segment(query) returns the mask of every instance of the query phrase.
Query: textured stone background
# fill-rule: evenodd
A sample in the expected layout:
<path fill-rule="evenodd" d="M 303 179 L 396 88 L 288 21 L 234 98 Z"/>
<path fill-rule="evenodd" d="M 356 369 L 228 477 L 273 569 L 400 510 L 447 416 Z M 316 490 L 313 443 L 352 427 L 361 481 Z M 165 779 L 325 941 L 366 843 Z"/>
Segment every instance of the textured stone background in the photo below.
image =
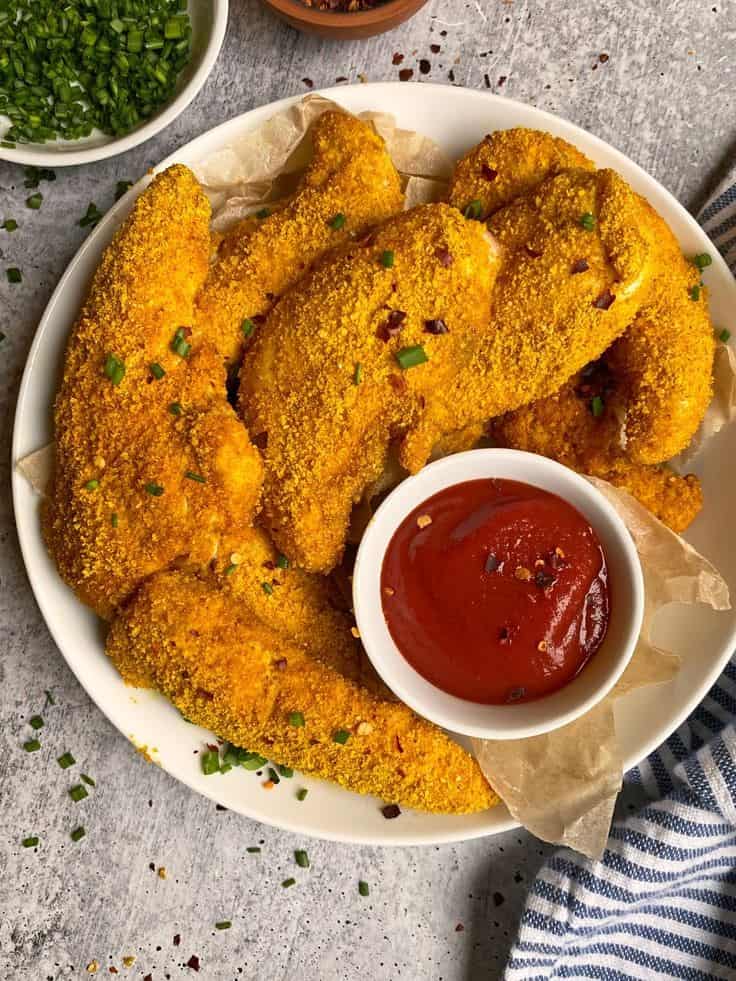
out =
<path fill-rule="evenodd" d="M 0 275 L 0 377 L 2 490 L 0 494 L 0 741 L 0 978 L 6 981 L 87 977 L 85 965 L 97 958 L 103 975 L 112 964 L 123 977 L 165 979 L 195 974 L 181 965 L 196 953 L 205 979 L 269 981 L 295 976 L 311 981 L 409 979 L 461 981 L 499 977 L 527 887 L 546 850 L 524 832 L 443 848 L 388 850 L 305 841 L 220 811 L 141 759 L 90 702 L 55 649 L 30 594 L 15 540 L 8 482 L 9 442 L 18 383 L 37 321 L 57 280 L 86 234 L 76 223 L 90 202 L 109 207 L 117 179 L 136 177 L 186 141 L 231 116 L 286 95 L 333 84 L 337 78 L 383 80 L 399 77 L 391 57 L 399 51 L 417 80 L 439 81 L 495 91 L 561 114 L 621 148 L 694 209 L 736 147 L 733 52 L 736 40 L 736 2 L 727 0 L 432 0 L 408 25 L 378 39 L 344 45 L 305 38 L 279 24 L 253 0 L 232 0 L 228 39 L 213 74 L 193 105 L 164 133 L 123 157 L 59 173 L 57 183 L 42 186 L 45 198 L 40 212 L 25 210 L 21 169 L 0 162 L 0 218 L 14 216 L 22 225 L 12 236 L 0 231 L 0 267 L 20 266 L 23 285 L 12 286 Z M 85 803 L 73 805 L 54 757 L 68 747 L 99 784 Z M 44 706 L 44 689 L 53 689 L 56 705 L 45 710 L 44 750 L 31 756 L 22 751 L 29 716 Z M 293 848 L 307 846 L 313 866 L 290 891 L 278 884 L 294 871 Z M 20 839 L 35 832 L 44 840 L 37 851 L 20 848 Z M 67 834 L 81 820 L 89 837 L 75 846 Z M 371 882 L 371 898 L 357 896 L 358 877 Z M 214 922 L 232 919 L 232 930 L 216 933 Z M 261 842 L 261 856 L 246 855 L 244 846 Z M 420 73 L 420 58 L 430 61 L 429 73 Z M 122 967 L 125 955 L 137 958 L 132 968 Z M 167 868 L 165 881 L 148 866 Z"/>

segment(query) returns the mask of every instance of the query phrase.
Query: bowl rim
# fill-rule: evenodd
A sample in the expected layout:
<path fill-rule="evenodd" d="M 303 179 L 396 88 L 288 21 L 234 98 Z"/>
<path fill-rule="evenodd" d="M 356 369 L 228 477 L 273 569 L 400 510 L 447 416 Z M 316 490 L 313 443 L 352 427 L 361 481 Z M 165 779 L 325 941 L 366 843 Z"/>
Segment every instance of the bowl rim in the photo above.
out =
<path fill-rule="evenodd" d="M 33 166 L 59 168 L 90 163 L 116 156 L 133 148 L 148 140 L 172 123 L 190 104 L 202 88 L 213 68 L 223 43 L 227 27 L 229 0 L 209 0 L 213 9 L 212 26 L 206 43 L 203 49 L 199 66 L 185 85 L 165 107 L 138 127 L 120 137 L 98 145 L 85 147 L 81 141 L 69 141 L 69 150 L 50 149 L 57 143 L 42 144 L 17 144 L 15 149 L 0 147 L 0 160 L 11 163 Z M 73 149 L 75 143 L 79 143 L 80 149 Z"/>
<path fill-rule="evenodd" d="M 418 11 L 429 0 L 385 0 L 373 9 L 350 12 L 326 11 L 308 7 L 299 0 L 263 0 L 265 5 L 297 21 L 316 26 L 325 26 L 349 29 L 357 26 L 366 27 L 378 25 L 389 19 L 389 12 L 394 15 L 397 10 L 408 15 Z"/>
<path fill-rule="evenodd" d="M 632 536 L 615 508 L 597 488 L 583 476 L 547 457 L 514 449 L 493 447 L 470 450 L 441 458 L 398 484 L 379 506 L 366 529 L 358 549 L 353 574 L 353 605 L 361 642 L 373 666 L 386 685 L 415 712 L 449 731 L 478 738 L 503 740 L 527 738 L 556 730 L 576 720 L 594 707 L 612 690 L 629 664 L 639 640 L 644 612 L 644 580 L 640 561 Z M 573 699 L 573 685 L 586 674 L 582 671 L 564 687 L 545 697 L 516 705 L 484 705 L 453 696 L 428 681 L 409 664 L 393 641 L 385 622 L 380 596 L 380 577 L 385 549 L 402 520 L 421 503 L 442 490 L 470 480 L 495 477 L 523 481 L 550 491 L 579 509 L 587 505 L 596 515 L 584 514 L 601 539 L 607 539 L 606 553 L 610 569 L 614 561 L 621 566 L 630 595 L 622 613 L 616 613 L 619 644 L 609 656 L 605 670 L 599 667 L 597 681 L 588 676 L 588 693 Z M 480 722 L 471 718 L 482 714 L 489 720 Z M 566 489 L 576 498 L 573 504 L 566 495 Z M 546 486 L 550 476 L 555 486 Z"/>

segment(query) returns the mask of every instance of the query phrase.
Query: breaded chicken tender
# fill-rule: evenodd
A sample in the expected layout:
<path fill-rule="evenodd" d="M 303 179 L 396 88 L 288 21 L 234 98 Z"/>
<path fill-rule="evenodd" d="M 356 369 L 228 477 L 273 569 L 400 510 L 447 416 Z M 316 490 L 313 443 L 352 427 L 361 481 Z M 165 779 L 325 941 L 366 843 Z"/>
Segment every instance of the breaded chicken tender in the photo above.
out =
<path fill-rule="evenodd" d="M 210 208 L 200 187 L 189 169 L 176 165 L 154 178 L 103 255 L 65 353 L 62 382 L 55 404 L 56 469 L 43 513 L 44 536 L 63 578 L 84 602 L 106 619 L 145 577 L 177 560 L 203 564 L 216 555 L 221 537 L 248 528 L 257 505 L 262 475 L 261 459 L 225 398 L 225 371 L 220 358 L 205 342 L 191 348 L 188 339 L 193 317 L 195 295 L 205 278 L 208 264 Z"/>
<path fill-rule="evenodd" d="M 478 217 L 485 219 L 518 197 L 523 196 L 534 190 L 547 178 L 569 169 L 594 169 L 593 163 L 572 145 L 543 131 L 521 128 L 514 128 L 489 134 L 457 162 L 451 180 L 448 195 L 449 202 L 462 211 L 476 203 L 480 210 Z"/>
<path fill-rule="evenodd" d="M 235 745 L 259 753 L 279 763 L 336 781 L 347 789 L 420 810 L 445 813 L 473 813 L 493 806 L 498 800 L 484 778 L 476 761 L 438 728 L 415 715 L 401 703 L 384 701 L 277 633 L 254 623 L 232 594 L 217 590 L 188 573 L 166 572 L 151 578 L 112 626 L 106 649 L 124 677 L 134 682 L 145 675 L 178 707 L 185 717 L 208 728 Z M 304 725 L 295 725 L 289 719 L 292 712 L 302 713 Z"/>
<path fill-rule="evenodd" d="M 702 505 L 702 489 L 696 475 L 681 476 L 665 466 L 643 465 L 632 462 L 620 442 L 621 423 L 617 417 L 615 397 L 596 395 L 597 387 L 584 377 L 574 379 L 555 394 L 494 420 L 491 429 L 491 436 L 501 445 L 540 454 L 551 458 L 579 472 L 604 479 L 630 493 L 662 522 L 678 533 L 684 531 L 696 516 Z"/>
<path fill-rule="evenodd" d="M 196 303 L 196 324 L 228 362 L 236 361 L 244 341 L 244 321 L 263 316 L 286 290 L 323 254 L 402 210 L 403 196 L 399 177 L 383 141 L 369 124 L 345 113 L 330 111 L 321 115 L 312 128 L 313 158 L 294 196 L 271 215 L 255 224 L 249 218 L 226 237 Z"/>
<path fill-rule="evenodd" d="M 394 218 L 363 242 L 351 244 L 329 257 L 286 294 L 257 333 L 241 370 L 240 408 L 255 442 L 262 447 L 266 466 L 265 523 L 279 547 L 292 561 L 310 571 L 328 572 L 340 558 L 352 508 L 367 487 L 381 475 L 392 438 L 408 443 L 420 431 L 425 458 L 443 433 L 461 428 L 456 405 L 446 397 L 457 374 L 468 370 L 487 322 L 493 277 L 498 261 L 483 225 L 467 221 L 448 205 L 426 205 Z"/>

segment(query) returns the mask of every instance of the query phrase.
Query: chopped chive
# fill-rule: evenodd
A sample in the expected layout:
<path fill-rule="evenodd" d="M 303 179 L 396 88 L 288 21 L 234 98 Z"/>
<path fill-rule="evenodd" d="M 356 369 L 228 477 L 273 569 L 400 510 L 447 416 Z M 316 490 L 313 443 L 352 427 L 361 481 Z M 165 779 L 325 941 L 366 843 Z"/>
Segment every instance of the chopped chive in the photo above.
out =
<path fill-rule="evenodd" d="M 246 317 L 242 322 L 241 326 L 241 330 L 245 338 L 249 338 L 253 334 L 255 330 L 255 324 L 253 320 Z"/>
<path fill-rule="evenodd" d="M 185 471 L 184 476 L 188 479 L 199 483 L 206 484 L 207 482 L 206 478 L 199 474 L 191 471 Z"/>
<path fill-rule="evenodd" d="M 696 301 L 700 300 L 701 289 L 701 285 L 697 284 L 691 287 L 688 291 L 691 300 Z"/>
<path fill-rule="evenodd" d="M 310 864 L 307 852 L 304 850 L 296 850 L 294 853 L 295 860 L 297 865 L 302 868 L 308 868 Z"/>
<path fill-rule="evenodd" d="M 160 380 L 164 377 L 166 373 L 164 368 L 158 363 L 153 362 L 149 366 L 149 370 L 151 374 L 156 380 Z"/>
<path fill-rule="evenodd" d="M 224 921 L 220 921 L 215 923 L 216 930 L 225 930 L 230 929 L 232 925 L 231 921 L 228 920 Z"/>
<path fill-rule="evenodd" d="M 308 788 L 300 788 L 296 794 L 296 799 L 301 802 L 305 800 L 308 794 Z"/>
<path fill-rule="evenodd" d="M 731 334 L 728 329 L 725 328 L 720 331 L 718 336 L 720 341 L 727 342 L 730 338 Z"/>
<path fill-rule="evenodd" d="M 41 749 L 41 742 L 37 739 L 33 739 L 26 741 L 23 745 L 23 749 L 29 753 L 37 751 Z"/>
<path fill-rule="evenodd" d="M 358 890 L 360 895 L 364 897 L 369 896 L 369 886 L 367 882 L 361 880 L 358 884 Z"/>
<path fill-rule="evenodd" d="M 153 482 L 149 482 L 145 484 L 145 489 L 147 493 L 151 496 L 158 497 L 164 495 L 164 487 L 157 483 Z"/>
<path fill-rule="evenodd" d="M 276 566 L 281 569 L 284 570 L 288 569 L 290 565 L 289 560 L 287 556 L 283 554 L 279 554 L 276 561 Z"/>
<path fill-rule="evenodd" d="M 119 523 L 118 514 L 113 512 L 111 515 L 111 524 L 113 528 L 117 528 Z"/>
<path fill-rule="evenodd" d="M 276 771 L 273 767 L 269 767 L 267 771 L 268 775 L 268 779 L 274 784 L 280 784 L 280 777 Z"/>
<path fill-rule="evenodd" d="M 106 357 L 103 370 L 106 377 L 116 386 L 121 383 L 125 375 L 126 367 L 123 361 L 110 352 Z"/>
<path fill-rule="evenodd" d="M 179 327 L 175 333 L 170 344 L 171 350 L 182 358 L 187 358 L 191 350 L 191 345 L 186 339 L 185 327 Z"/>
<path fill-rule="evenodd" d="M 289 713 L 288 719 L 289 723 L 292 727 L 304 727 L 305 723 L 305 718 L 302 712 L 298 711 L 293 711 Z"/>
<path fill-rule="evenodd" d="M 224 570 L 224 576 L 230 576 L 235 572 L 237 568 L 236 564 L 230 563 Z"/>
<path fill-rule="evenodd" d="M 475 199 L 467 204 L 463 212 L 464 217 L 471 220 L 478 220 L 481 218 L 483 209 L 482 201 Z"/>
<path fill-rule="evenodd" d="M 77 842 L 83 838 L 86 834 L 86 830 L 83 826 L 79 826 L 70 833 L 70 837 L 72 841 Z"/>
<path fill-rule="evenodd" d="M 16 230 L 18 226 L 17 220 L 12 219 L 5 219 L 0 227 L 10 233 Z"/>
<path fill-rule="evenodd" d="M 288 779 L 293 777 L 294 772 L 292 768 L 284 765 L 278 765 L 277 768 L 280 775 L 281 776 Z"/>
<path fill-rule="evenodd" d="M 98 479 L 93 478 L 89 480 L 85 483 L 84 488 L 88 491 L 93 491 L 99 488 L 100 484 Z"/>
<path fill-rule="evenodd" d="M 250 846 L 246 848 L 247 853 L 256 854 L 261 852 L 261 848 L 258 846 Z"/>
<path fill-rule="evenodd" d="M 261 587 L 265 594 L 269 596 L 273 594 L 273 586 L 265 581 L 261 583 Z"/>
<path fill-rule="evenodd" d="M 695 254 L 692 261 L 695 266 L 701 271 L 710 266 L 713 260 L 710 254 L 706 253 Z"/>
<path fill-rule="evenodd" d="M 69 795 L 74 802 L 79 802 L 88 797 L 88 792 L 85 787 L 80 784 L 73 786 L 69 791 Z"/>
<path fill-rule="evenodd" d="M 13 284 L 17 284 L 22 282 L 22 274 L 19 268 L 15 267 L 11 267 L 6 270 L 7 279 L 9 283 Z"/>
<path fill-rule="evenodd" d="M 43 718 L 39 715 L 34 715 L 29 721 L 30 726 L 35 730 L 39 730 L 44 726 L 44 722 Z"/>
<path fill-rule="evenodd" d="M 380 261 L 382 266 L 388 269 L 393 268 L 395 259 L 395 254 L 393 250 L 384 250 L 381 254 Z"/>
<path fill-rule="evenodd" d="M 76 760 L 70 752 L 66 752 L 57 758 L 57 762 L 62 769 L 65 769 L 75 764 Z"/>
<path fill-rule="evenodd" d="M 281 884 L 283 888 L 289 888 L 296 884 L 296 879 L 292 877 L 283 880 Z"/>
<path fill-rule="evenodd" d="M 267 207 L 263 207 L 256 212 L 255 215 L 257 219 L 262 220 L 270 216 L 270 211 Z"/>
<path fill-rule="evenodd" d="M 133 182 L 128 180 L 121 180 L 117 182 L 115 196 L 115 201 L 118 201 L 127 191 L 132 185 L 133 187 Z"/>
<path fill-rule="evenodd" d="M 591 399 L 590 406 L 591 412 L 594 418 L 600 418 L 604 412 L 604 402 L 601 396 L 597 395 Z"/>
<path fill-rule="evenodd" d="M 220 767 L 219 755 L 218 751 L 214 750 L 212 751 L 207 751 L 201 754 L 200 760 L 202 773 L 206 775 L 211 775 L 219 771 Z"/>
<path fill-rule="evenodd" d="M 177 402 L 169 404 L 169 411 L 172 415 L 177 416 L 181 415 L 183 410 L 181 404 Z"/>
<path fill-rule="evenodd" d="M 80 773 L 80 776 L 83 782 L 90 786 L 95 787 L 96 783 L 93 778 L 89 777 L 86 773 Z"/>
<path fill-rule="evenodd" d="M 30 836 L 22 839 L 22 847 L 27 848 L 36 847 L 39 843 L 40 840 L 38 836 Z"/>
<path fill-rule="evenodd" d="M 340 230 L 345 226 L 346 222 L 346 217 L 343 213 L 339 212 L 328 222 L 330 227 L 334 230 Z"/>
<path fill-rule="evenodd" d="M 579 223 L 584 230 L 591 232 L 596 228 L 596 221 L 595 216 L 591 213 L 583 213 L 579 219 Z"/>
<path fill-rule="evenodd" d="M 361 384 L 363 375 L 363 368 L 361 362 L 356 362 L 355 365 L 353 375 L 353 384 L 357 386 Z"/>
<path fill-rule="evenodd" d="M 245 769 L 249 771 L 255 771 L 260 769 L 265 765 L 267 761 L 265 757 L 263 757 L 256 753 L 248 754 L 248 757 L 242 761 L 240 765 Z"/>
<path fill-rule="evenodd" d="M 78 223 L 80 227 L 86 227 L 90 225 L 95 226 L 103 216 L 99 211 L 95 203 L 91 202 L 88 205 L 85 215 L 80 219 Z"/>
<path fill-rule="evenodd" d="M 43 200 L 43 196 L 39 191 L 31 195 L 26 199 L 26 205 L 29 209 L 36 210 L 40 209 Z"/>
<path fill-rule="evenodd" d="M 422 345 L 416 345 L 401 349 L 396 354 L 396 359 L 403 371 L 404 370 L 428 362 L 429 359 Z"/>
<path fill-rule="evenodd" d="M 350 737 L 350 732 L 346 730 L 342 729 L 337 729 L 333 734 L 332 738 L 333 742 L 343 745 L 347 743 Z"/>

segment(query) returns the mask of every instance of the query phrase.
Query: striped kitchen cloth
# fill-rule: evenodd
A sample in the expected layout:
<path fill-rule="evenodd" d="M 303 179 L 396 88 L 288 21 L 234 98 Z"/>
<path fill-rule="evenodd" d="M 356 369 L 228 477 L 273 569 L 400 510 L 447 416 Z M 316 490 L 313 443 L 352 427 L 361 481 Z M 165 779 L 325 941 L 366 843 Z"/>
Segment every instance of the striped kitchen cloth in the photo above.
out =
<path fill-rule="evenodd" d="M 653 801 L 634 814 L 613 824 L 604 858 L 594 863 L 566 849 L 557 852 L 540 871 L 531 889 L 505 973 L 505 981 L 539 981 L 553 978 L 596 979 L 616 981 L 667 979 L 736 979 L 736 670 L 736 655 L 695 713 L 656 751 L 626 776 L 626 780 L 641 784 Z M 699 220 L 736 275 L 736 173 L 734 169 L 699 214 Z"/>

